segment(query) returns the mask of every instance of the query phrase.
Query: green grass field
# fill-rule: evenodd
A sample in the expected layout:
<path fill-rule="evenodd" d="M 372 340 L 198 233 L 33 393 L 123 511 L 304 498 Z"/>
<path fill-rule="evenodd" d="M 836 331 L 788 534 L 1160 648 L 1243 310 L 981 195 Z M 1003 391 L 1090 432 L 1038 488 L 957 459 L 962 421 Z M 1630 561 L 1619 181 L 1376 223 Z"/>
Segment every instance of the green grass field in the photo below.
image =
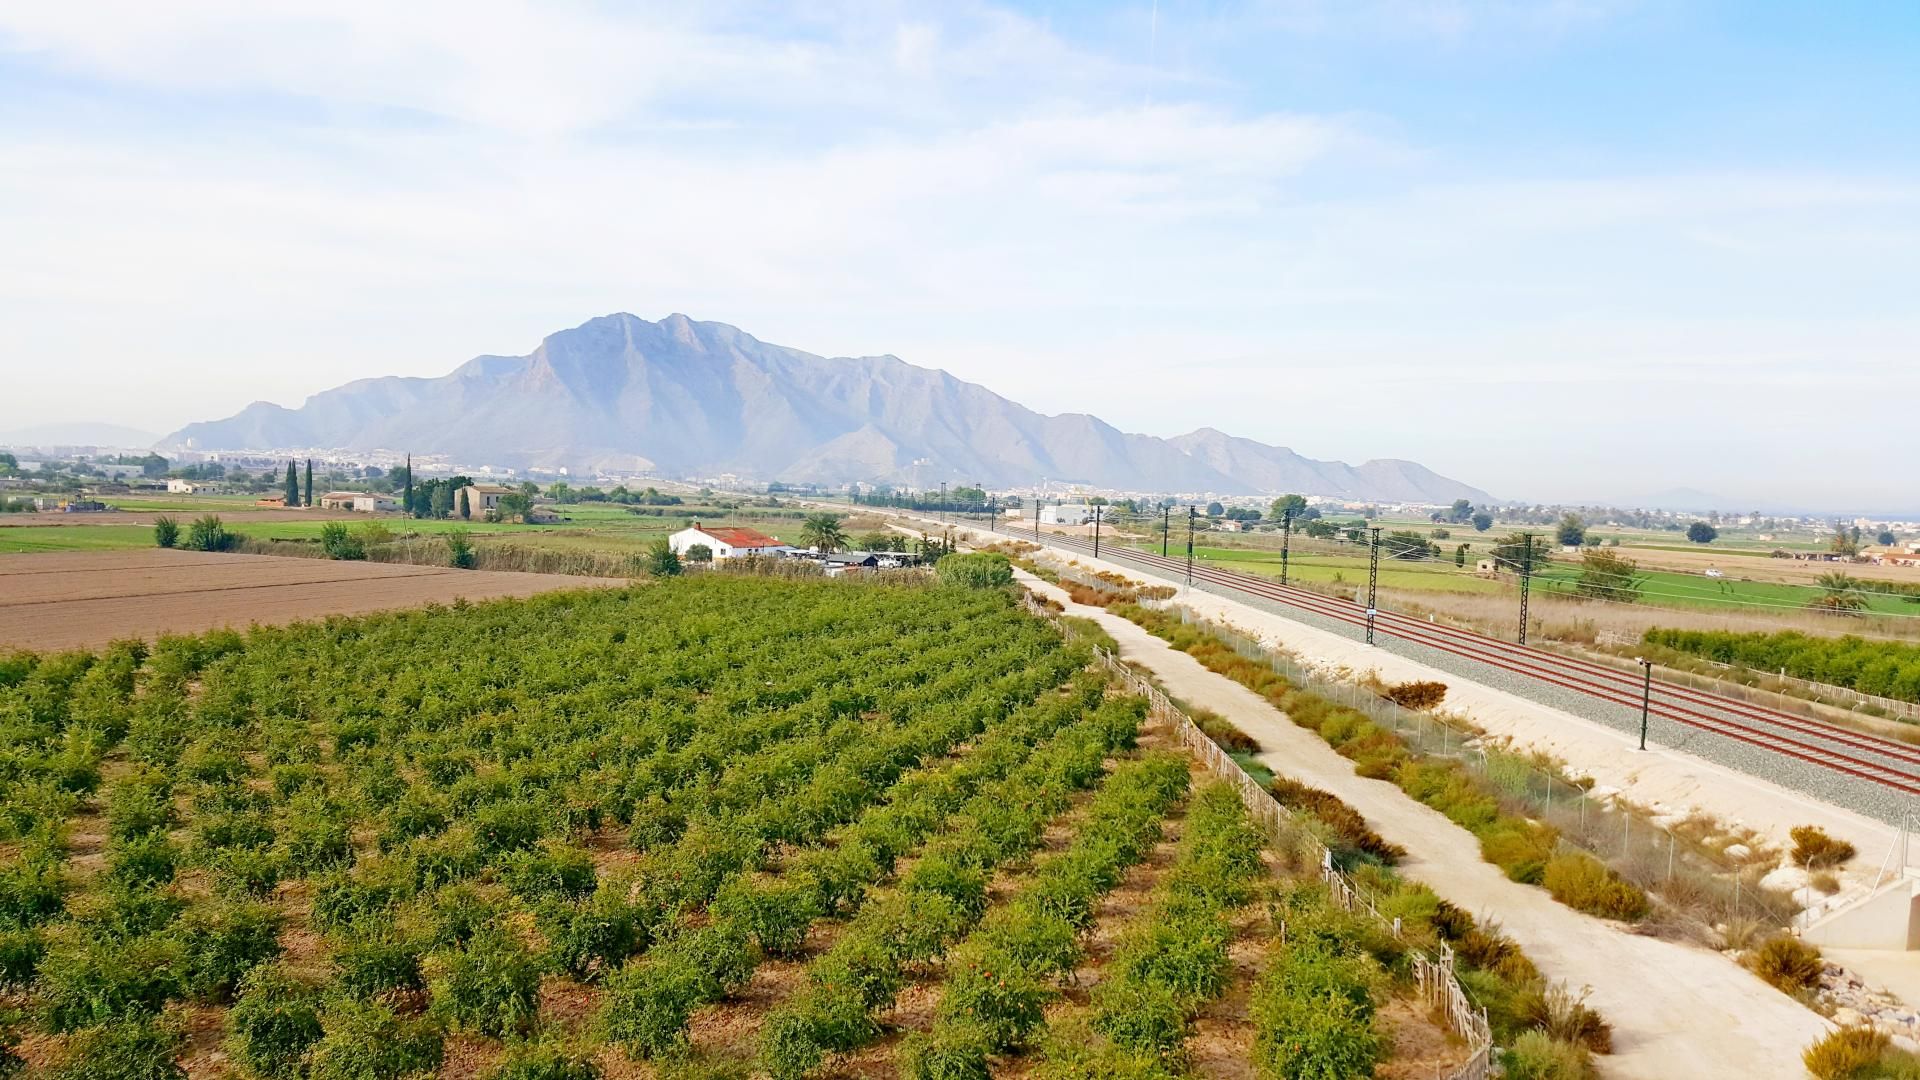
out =
<path fill-rule="evenodd" d="M 1386 560 L 1381 563 L 1379 581 L 1383 587 L 1459 593 L 1498 593 L 1508 588 L 1501 583 L 1475 576 L 1471 571 L 1454 567 L 1451 562 L 1411 564 Z M 1296 553 L 1288 561 L 1289 581 L 1365 585 L 1368 575 L 1367 559 Z M 1195 556 L 1215 567 L 1279 578 L 1281 554 L 1234 547 L 1195 546 Z M 1158 545 L 1133 545 L 1157 553 Z"/>
<path fill-rule="evenodd" d="M 432 535 L 463 529 L 479 541 L 511 542 L 519 546 L 551 551 L 632 553 L 687 525 L 684 517 L 631 514 L 624 508 L 588 504 L 566 507 L 567 522 L 547 525 L 498 524 L 452 520 L 417 520 L 395 517 L 368 518 L 398 537 L 410 534 Z M 153 546 L 152 528 L 145 525 L 90 524 L 6 526 L 0 521 L 0 554 L 128 549 Z M 327 521 L 292 520 L 270 513 L 223 513 L 222 519 L 230 530 L 254 540 L 317 541 Z M 745 525 L 789 540 L 798 536 L 799 520 L 775 512 L 771 515 L 730 513 L 722 508 L 702 507 L 691 512 L 708 511 L 712 524 Z M 179 519 L 184 526 L 197 511 L 180 510 Z M 142 507 L 147 510 L 180 508 Z"/>
<path fill-rule="evenodd" d="M 1823 593 L 1816 587 L 1779 583 L 1713 579 L 1695 574 L 1643 570 L 1642 602 L 1662 606 L 1748 611 L 1759 614 L 1786 609 L 1802 609 Z M 1867 592 L 1865 611 L 1893 615 L 1920 615 L 1920 604 L 1911 603 L 1902 597 Z M 1576 565 L 1555 565 L 1536 575 L 1536 589 L 1570 591 L 1579 571 Z"/>

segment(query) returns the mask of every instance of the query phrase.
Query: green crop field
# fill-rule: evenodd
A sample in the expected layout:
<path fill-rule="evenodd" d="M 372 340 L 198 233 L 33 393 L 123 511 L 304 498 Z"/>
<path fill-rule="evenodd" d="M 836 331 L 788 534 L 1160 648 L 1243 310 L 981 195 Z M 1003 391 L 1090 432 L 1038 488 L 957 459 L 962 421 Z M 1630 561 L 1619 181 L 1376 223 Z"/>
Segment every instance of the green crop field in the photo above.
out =
<path fill-rule="evenodd" d="M 1069 1076 L 1181 1060 L 1201 1013 L 1236 1024 L 1260 1050 L 1259 1076 L 1390 1057 L 1407 1030 L 1418 1046 L 1448 1045 L 1416 1007 L 1389 1022 L 1375 1007 L 1413 991 L 1396 957 L 1431 935 L 1432 894 L 1379 875 L 1368 886 L 1408 922 L 1398 939 L 1331 907 L 1314 865 L 1276 884 L 1257 855 L 1262 839 L 1231 787 L 1194 784 L 1184 756 L 1136 747 L 1146 702 L 1109 693 L 1103 672 L 1001 589 L 702 576 L 632 586 L 118 645 L 96 654 L 0 655 L 0 982 L 0 1063 L 50 1076 L 248 1076 L 334 1080 L 432 1075 L 587 1078 L 629 1059 L 726 1076 L 756 1072 L 790 1080 L 837 1068 L 930 1080 L 1026 1054 Z M 1306 1050 L 1287 980 L 1254 981 L 1242 957 L 1324 967 L 1311 986 L 1337 985 L 1348 1010 Z M 1133 868 L 1142 899 L 1108 910 L 1100 902 Z M 1281 903 L 1300 943 L 1280 944 L 1268 901 Z M 908 996 L 931 1009 L 893 1011 Z"/>

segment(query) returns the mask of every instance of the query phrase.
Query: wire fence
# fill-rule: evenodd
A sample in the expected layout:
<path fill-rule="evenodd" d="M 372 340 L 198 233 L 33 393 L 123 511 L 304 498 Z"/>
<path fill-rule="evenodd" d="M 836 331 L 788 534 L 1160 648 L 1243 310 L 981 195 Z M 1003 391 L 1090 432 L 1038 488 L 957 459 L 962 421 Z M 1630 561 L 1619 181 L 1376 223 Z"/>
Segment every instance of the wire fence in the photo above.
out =
<path fill-rule="evenodd" d="M 1554 826 L 1562 843 L 1600 858 L 1626 879 L 1682 908 L 1725 919 L 1746 918 L 1781 927 L 1789 925 L 1796 909 L 1790 898 L 1758 884 L 1767 867 L 1730 862 L 1705 845 L 1654 821 L 1619 799 L 1592 794 L 1590 782 L 1575 782 L 1523 755 L 1488 746 L 1480 734 L 1430 712 L 1409 710 L 1365 686 L 1317 671 L 1241 632 L 1208 620 L 1175 603 L 1159 606 L 1228 643 L 1240 656 L 1264 663 L 1294 685 L 1353 710 L 1399 735 L 1416 754 L 1457 761 L 1496 792 L 1506 809 Z"/>

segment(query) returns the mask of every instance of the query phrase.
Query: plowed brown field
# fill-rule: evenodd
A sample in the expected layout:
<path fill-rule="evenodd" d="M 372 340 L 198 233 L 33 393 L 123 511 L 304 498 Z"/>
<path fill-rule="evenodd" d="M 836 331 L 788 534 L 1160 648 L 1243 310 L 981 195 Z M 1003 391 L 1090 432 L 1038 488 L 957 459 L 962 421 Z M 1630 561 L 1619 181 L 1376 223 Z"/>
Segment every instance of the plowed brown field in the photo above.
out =
<path fill-rule="evenodd" d="M 604 578 L 462 570 L 422 566 L 147 549 L 143 550 L 0 555 L 0 648 L 58 649 L 99 646 L 113 640 L 262 624 L 279 624 L 337 614 L 354 614 L 440 602 L 532 595 L 557 589 L 614 586 L 622 582 Z"/>

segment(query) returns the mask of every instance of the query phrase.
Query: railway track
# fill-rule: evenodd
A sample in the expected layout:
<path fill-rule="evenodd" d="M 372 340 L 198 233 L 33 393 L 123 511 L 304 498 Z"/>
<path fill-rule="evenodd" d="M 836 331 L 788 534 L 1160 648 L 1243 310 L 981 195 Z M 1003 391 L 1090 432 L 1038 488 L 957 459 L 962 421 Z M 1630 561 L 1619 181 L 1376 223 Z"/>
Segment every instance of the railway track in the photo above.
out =
<path fill-rule="evenodd" d="M 1647 702 L 1648 716 L 1860 781 L 1901 797 L 1920 795 L 1920 748 L 1655 678 Z M 1374 620 L 1376 634 L 1384 634 L 1516 677 L 1638 713 L 1642 705 L 1643 675 L 1592 661 L 1537 649 L 1377 608 Z M 1274 580 L 1194 563 L 1192 579 L 1293 608 L 1356 629 L 1366 626 L 1366 611 L 1360 604 L 1278 583 Z M 1186 561 L 1136 549 L 1103 545 L 1100 556 L 1119 562 L 1131 562 L 1152 573 L 1182 581 L 1187 573 Z M 1076 537 L 1051 534 L 1046 543 L 1089 555 L 1094 545 Z"/>

